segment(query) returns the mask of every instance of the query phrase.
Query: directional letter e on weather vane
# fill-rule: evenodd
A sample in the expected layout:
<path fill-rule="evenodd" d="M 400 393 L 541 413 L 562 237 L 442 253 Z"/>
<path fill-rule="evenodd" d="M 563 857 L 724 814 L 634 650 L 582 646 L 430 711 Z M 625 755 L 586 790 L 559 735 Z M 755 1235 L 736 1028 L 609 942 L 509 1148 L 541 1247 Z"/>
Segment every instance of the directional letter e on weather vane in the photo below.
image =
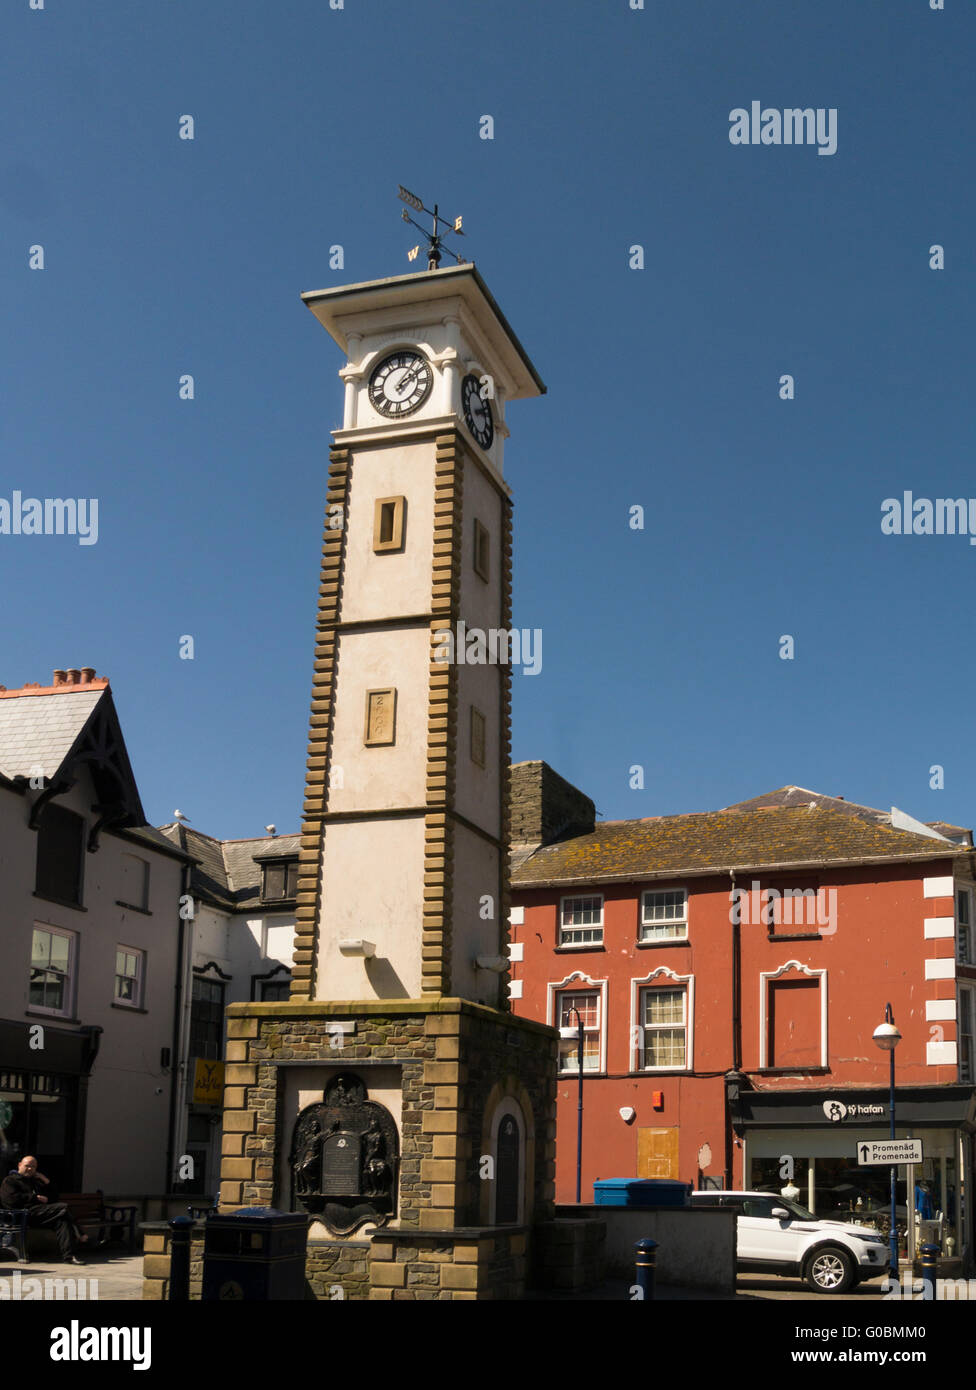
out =
<path fill-rule="evenodd" d="M 432 226 L 429 233 L 411 218 L 405 207 L 402 211 L 402 219 L 420 230 L 424 236 L 427 244 L 428 270 L 436 270 L 440 263 L 442 251 L 453 257 L 458 265 L 466 263 L 464 259 L 443 243 L 443 235 L 452 234 L 464 235 L 461 216 L 456 217 L 452 223 L 440 217 L 436 202 L 432 210 L 425 207 L 421 199 L 401 185 L 397 187 L 399 198 L 410 207 L 420 212 L 427 213 L 432 219 Z M 412 263 L 418 256 L 422 245 L 418 244 L 408 251 L 408 258 Z M 441 226 L 449 230 L 441 233 Z"/>

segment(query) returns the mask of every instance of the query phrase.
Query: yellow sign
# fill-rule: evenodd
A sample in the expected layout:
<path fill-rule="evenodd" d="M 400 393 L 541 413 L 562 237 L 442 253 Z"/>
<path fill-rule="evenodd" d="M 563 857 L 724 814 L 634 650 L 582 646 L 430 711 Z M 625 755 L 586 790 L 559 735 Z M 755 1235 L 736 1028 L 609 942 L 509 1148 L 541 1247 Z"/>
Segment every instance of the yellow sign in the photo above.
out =
<path fill-rule="evenodd" d="M 195 1065 L 192 1101 L 196 1104 L 221 1105 L 222 1097 L 224 1081 L 224 1062 L 200 1058 L 195 1058 Z"/>

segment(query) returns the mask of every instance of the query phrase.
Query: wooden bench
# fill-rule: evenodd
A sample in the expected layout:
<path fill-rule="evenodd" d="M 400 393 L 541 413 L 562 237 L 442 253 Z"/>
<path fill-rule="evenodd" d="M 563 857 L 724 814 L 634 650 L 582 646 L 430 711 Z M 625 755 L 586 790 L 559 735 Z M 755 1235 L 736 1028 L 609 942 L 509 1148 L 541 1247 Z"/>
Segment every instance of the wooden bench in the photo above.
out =
<path fill-rule="evenodd" d="M 102 1190 L 92 1193 L 62 1193 L 58 1198 L 68 1209 L 74 1221 L 85 1234 L 97 1233 L 97 1241 L 124 1239 L 131 1254 L 135 1247 L 135 1226 L 137 1209 L 136 1205 L 120 1206 L 105 1203 Z"/>
<path fill-rule="evenodd" d="M 65 1205 L 77 1226 L 86 1234 L 97 1233 L 95 1241 L 88 1241 L 88 1249 L 102 1241 L 125 1240 L 130 1254 L 135 1249 L 135 1226 L 137 1206 L 118 1206 L 104 1203 L 103 1192 L 99 1189 L 96 1193 L 61 1194 L 57 1201 Z M 28 1263 L 27 1238 L 29 1231 L 28 1210 L 0 1208 L 0 1248 L 13 1249 L 23 1263 Z M 53 1237 L 53 1232 L 45 1232 Z"/>

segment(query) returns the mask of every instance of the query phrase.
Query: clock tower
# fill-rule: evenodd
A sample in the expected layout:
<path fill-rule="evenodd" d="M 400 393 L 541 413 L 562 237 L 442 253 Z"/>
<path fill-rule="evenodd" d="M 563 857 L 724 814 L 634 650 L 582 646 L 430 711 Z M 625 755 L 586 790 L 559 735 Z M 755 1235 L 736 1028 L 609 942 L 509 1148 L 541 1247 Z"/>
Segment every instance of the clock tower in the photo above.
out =
<path fill-rule="evenodd" d="M 389 1298 L 518 1297 L 524 1287 L 533 1225 L 552 1215 L 556 1054 L 555 1031 L 514 1015 L 508 1007 L 508 773 L 510 757 L 511 501 L 504 474 L 508 405 L 546 388 L 473 264 L 303 294 L 302 299 L 344 353 L 342 426 L 333 433 L 325 514 L 297 904 L 295 960 L 290 1001 L 230 1006 L 222 1205 L 264 1204 L 309 1214 L 308 1281 L 318 1296 Z"/>

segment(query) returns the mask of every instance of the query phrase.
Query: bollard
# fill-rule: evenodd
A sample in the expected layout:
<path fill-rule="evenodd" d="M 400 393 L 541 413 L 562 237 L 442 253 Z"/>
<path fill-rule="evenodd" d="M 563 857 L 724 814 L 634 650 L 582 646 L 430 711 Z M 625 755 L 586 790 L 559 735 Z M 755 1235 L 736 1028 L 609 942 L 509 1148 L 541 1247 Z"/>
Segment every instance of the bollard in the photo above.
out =
<path fill-rule="evenodd" d="M 193 1221 L 187 1217 L 177 1217 L 169 1222 L 171 1233 L 169 1293 L 169 1301 L 189 1301 L 190 1240 Z"/>
<path fill-rule="evenodd" d="M 655 1278 L 657 1242 L 650 1238 L 645 1238 L 635 1243 L 636 1256 L 635 1260 L 636 1266 L 635 1286 L 641 1291 L 638 1296 L 641 1301 L 653 1300 L 655 1296 Z"/>
<path fill-rule="evenodd" d="M 919 1246 L 920 1254 L 920 1263 L 923 1286 L 923 1301 L 935 1300 L 937 1296 L 936 1285 L 936 1259 L 939 1252 L 939 1246 L 932 1243 L 924 1243 Z"/>

